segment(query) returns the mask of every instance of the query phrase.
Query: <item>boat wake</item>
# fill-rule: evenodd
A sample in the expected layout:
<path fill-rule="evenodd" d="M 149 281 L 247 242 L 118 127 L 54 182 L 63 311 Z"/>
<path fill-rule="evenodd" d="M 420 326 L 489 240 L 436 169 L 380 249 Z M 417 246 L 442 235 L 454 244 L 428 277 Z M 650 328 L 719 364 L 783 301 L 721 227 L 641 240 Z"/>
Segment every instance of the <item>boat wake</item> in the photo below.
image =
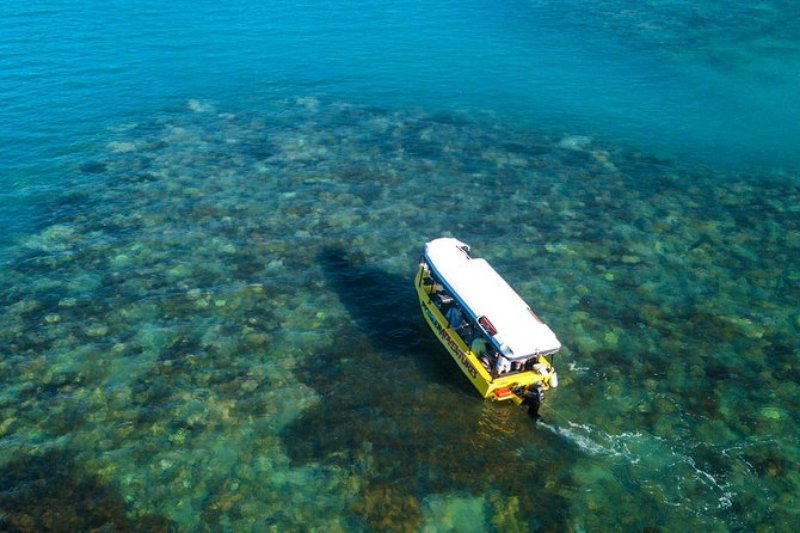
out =
<path fill-rule="evenodd" d="M 688 443 L 675 443 L 654 435 L 640 432 L 625 432 L 614 435 L 590 424 L 567 421 L 562 425 L 540 422 L 539 426 L 570 442 L 588 456 L 607 458 L 612 464 L 608 466 L 609 474 L 624 484 L 646 492 L 661 502 L 674 507 L 690 506 L 695 515 L 705 515 L 710 512 L 723 511 L 731 508 L 736 495 L 721 474 L 712 473 L 708 467 L 700 465 L 690 451 L 697 446 Z"/>
<path fill-rule="evenodd" d="M 546 423 L 540 422 L 539 425 L 575 444 L 581 450 L 591 455 L 603 455 L 613 457 L 624 457 L 632 464 L 638 463 L 640 459 L 630 449 L 628 443 L 642 437 L 642 433 L 624 433 L 617 435 L 611 435 L 588 424 L 579 424 L 567 421 L 567 426 L 558 426 Z"/>

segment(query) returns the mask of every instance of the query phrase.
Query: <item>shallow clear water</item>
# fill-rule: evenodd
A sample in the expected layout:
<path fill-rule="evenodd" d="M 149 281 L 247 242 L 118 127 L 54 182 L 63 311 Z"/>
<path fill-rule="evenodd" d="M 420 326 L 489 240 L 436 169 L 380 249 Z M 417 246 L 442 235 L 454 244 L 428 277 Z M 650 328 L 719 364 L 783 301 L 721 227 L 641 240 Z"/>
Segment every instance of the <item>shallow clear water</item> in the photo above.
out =
<path fill-rule="evenodd" d="M 0 250 L 0 525 L 23 532 L 61 525 L 77 531 L 112 523 L 122 529 L 428 530 L 791 529 L 798 523 L 798 330 L 800 190 L 797 176 L 799 19 L 794 4 L 775 1 L 751 4 L 660 2 L 485 2 L 277 4 L 242 1 L 219 5 L 11 2 L 0 7 L 0 220 L 5 228 Z M 492 262 L 557 332 L 565 348 L 556 360 L 562 386 L 550 395 L 537 425 L 519 410 L 481 401 L 423 324 L 410 282 L 424 241 L 452 233 Z"/>

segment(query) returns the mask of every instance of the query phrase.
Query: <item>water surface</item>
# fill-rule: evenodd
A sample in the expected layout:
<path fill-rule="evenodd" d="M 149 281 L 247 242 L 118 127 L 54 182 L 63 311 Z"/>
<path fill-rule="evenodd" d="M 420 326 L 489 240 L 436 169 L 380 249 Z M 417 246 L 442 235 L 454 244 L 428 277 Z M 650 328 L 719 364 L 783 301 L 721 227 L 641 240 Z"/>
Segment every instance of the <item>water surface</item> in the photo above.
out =
<path fill-rule="evenodd" d="M 797 8 L 791 3 L 730 4 L 667 2 L 401 2 L 387 6 L 356 2 L 277 4 L 242 1 L 226 4 L 6 2 L 0 12 L 0 161 L 2 238 L 0 292 L 0 524 L 11 530 L 86 529 L 112 524 L 121 529 L 374 530 L 790 529 L 798 522 L 797 357 L 799 315 L 797 130 Z M 491 261 L 558 334 L 565 348 L 556 360 L 562 387 L 550 394 L 538 425 L 514 408 L 481 401 L 423 324 L 410 283 L 425 240 L 455 235 Z"/>

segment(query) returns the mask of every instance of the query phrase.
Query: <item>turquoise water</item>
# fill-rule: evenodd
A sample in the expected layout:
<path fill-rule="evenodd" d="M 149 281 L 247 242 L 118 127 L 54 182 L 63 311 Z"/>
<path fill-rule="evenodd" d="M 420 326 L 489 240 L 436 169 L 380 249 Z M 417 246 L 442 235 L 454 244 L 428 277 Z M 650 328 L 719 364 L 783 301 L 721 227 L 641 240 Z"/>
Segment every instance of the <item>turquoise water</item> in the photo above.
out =
<path fill-rule="evenodd" d="M 794 530 L 800 521 L 797 363 L 800 289 L 800 151 L 800 13 L 795 3 L 473 1 L 280 3 L 240 1 L 227 3 L 3 2 L 0 11 L 0 303 L 0 530 L 111 528 L 143 530 L 334 530 L 473 531 L 496 530 Z M 410 283 L 425 240 L 455 235 L 492 262 L 559 335 L 565 349 L 556 359 L 560 380 L 535 425 L 521 410 L 481 401 L 423 324 Z"/>

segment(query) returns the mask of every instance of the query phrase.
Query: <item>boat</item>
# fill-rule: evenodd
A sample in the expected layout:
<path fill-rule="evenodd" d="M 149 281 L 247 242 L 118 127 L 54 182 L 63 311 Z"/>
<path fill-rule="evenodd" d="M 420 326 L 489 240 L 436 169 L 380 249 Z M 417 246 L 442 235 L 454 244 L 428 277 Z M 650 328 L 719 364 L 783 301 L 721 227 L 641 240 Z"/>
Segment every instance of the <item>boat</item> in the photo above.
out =
<path fill-rule="evenodd" d="M 555 334 L 485 259 L 472 256 L 468 245 L 455 238 L 439 238 L 426 243 L 415 278 L 415 285 L 423 317 L 430 328 L 467 378 L 482 396 L 497 401 L 510 401 L 517 405 L 528 406 L 530 413 L 537 418 L 546 391 L 558 386 L 558 378 L 552 360 L 562 346 Z"/>

